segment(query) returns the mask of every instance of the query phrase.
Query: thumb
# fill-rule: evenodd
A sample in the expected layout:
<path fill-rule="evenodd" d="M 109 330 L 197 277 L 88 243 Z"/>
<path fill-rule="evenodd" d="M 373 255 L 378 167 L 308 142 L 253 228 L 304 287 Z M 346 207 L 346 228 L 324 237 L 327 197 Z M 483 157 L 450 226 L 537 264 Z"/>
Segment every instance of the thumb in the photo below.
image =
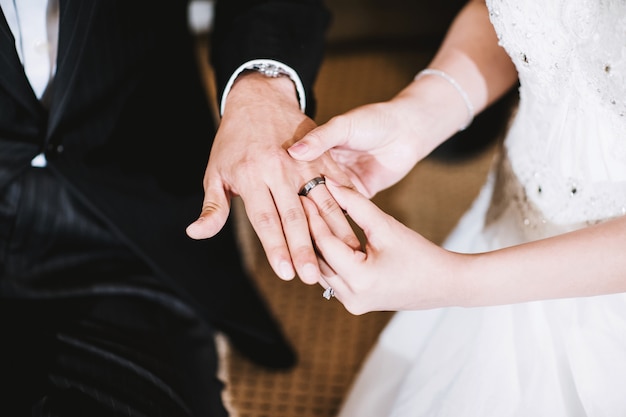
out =
<path fill-rule="evenodd" d="M 197 220 L 188 226 L 186 230 L 187 235 L 193 239 L 203 239 L 212 237 L 220 231 L 226 222 L 230 209 L 230 200 L 221 186 L 215 186 L 206 188 L 201 213 Z"/>
<path fill-rule="evenodd" d="M 297 160 L 307 161 L 311 161 L 319 157 L 328 150 L 334 147 L 344 144 L 346 139 L 348 130 L 346 129 L 343 117 L 335 117 L 326 123 L 317 127 L 309 132 L 301 139 L 288 148 L 287 150 L 292 157 Z"/>

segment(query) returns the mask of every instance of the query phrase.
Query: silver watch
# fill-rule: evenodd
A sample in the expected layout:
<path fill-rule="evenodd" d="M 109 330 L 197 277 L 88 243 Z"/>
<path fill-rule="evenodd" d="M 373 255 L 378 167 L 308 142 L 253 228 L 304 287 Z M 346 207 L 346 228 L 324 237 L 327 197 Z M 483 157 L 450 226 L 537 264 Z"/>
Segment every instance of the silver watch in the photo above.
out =
<path fill-rule="evenodd" d="M 289 73 L 279 66 L 272 63 L 255 63 L 245 69 L 250 70 L 259 72 L 268 77 L 275 78 L 282 76 L 289 76 Z"/>

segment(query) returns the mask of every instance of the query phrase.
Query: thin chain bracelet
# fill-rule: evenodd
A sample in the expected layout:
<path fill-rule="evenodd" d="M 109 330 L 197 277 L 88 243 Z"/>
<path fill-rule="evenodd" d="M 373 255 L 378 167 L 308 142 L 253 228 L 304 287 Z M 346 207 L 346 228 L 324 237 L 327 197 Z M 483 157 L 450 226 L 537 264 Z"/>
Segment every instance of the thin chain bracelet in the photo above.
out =
<path fill-rule="evenodd" d="M 428 68 L 421 71 L 416 75 L 414 79 L 417 80 L 423 77 L 428 75 L 432 75 L 437 76 L 442 78 L 448 82 L 455 88 L 462 98 L 466 106 L 468 114 L 468 117 L 466 121 L 459 129 L 459 131 L 465 130 L 472 122 L 475 116 L 474 107 L 471 102 L 468 95 L 465 90 L 461 87 L 455 79 L 447 73 L 443 71 L 435 69 Z"/>

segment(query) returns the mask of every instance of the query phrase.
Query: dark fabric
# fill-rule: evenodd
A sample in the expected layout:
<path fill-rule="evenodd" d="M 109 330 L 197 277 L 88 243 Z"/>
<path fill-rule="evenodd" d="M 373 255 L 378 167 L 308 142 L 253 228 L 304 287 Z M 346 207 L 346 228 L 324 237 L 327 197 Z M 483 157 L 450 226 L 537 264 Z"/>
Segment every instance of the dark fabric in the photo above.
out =
<path fill-rule="evenodd" d="M 179 297 L 161 284 L 150 269 L 138 258 L 95 216 L 85 207 L 46 169 L 30 168 L 3 190 L 0 201 L 0 382 L 4 388 L 0 393 L 0 415 L 16 416 L 226 416 L 221 400 L 222 384 L 216 377 L 217 362 L 212 329 Z"/>
<path fill-rule="evenodd" d="M 202 203 L 202 180 L 215 129 L 198 70 L 192 39 L 187 27 L 187 2 L 170 0 L 60 0 L 60 22 L 57 70 L 48 111 L 41 106 L 28 85 L 13 46 L 14 41 L 4 19 L 0 21 L 0 188 L 12 181 L 27 168 L 32 157 L 43 151 L 48 159 L 49 168 L 94 215 L 107 225 L 130 250 L 147 264 L 163 284 L 192 306 L 205 319 L 223 331 L 255 360 L 271 366 L 290 366 L 294 358 L 277 325 L 244 272 L 231 227 L 227 226 L 216 238 L 195 242 L 185 235 L 185 227 L 198 216 Z M 312 95 L 311 85 L 321 59 L 320 49 L 327 16 L 319 1 L 227 0 L 228 12 L 218 16 L 220 34 L 211 47 L 230 53 L 213 59 L 216 72 L 223 74 L 250 57 L 256 48 L 266 58 L 278 59 L 302 72 L 310 99 Z M 258 18 L 271 33 L 257 32 L 242 45 L 236 31 L 248 31 L 242 20 L 252 23 Z M 295 22 L 301 22 L 307 30 L 294 31 Z M 220 77 L 217 88 L 223 89 L 224 79 Z M 251 13 L 251 8 L 262 10 L 261 14 Z"/>
<path fill-rule="evenodd" d="M 327 10 L 320 6 L 320 0 L 275 0 L 269 1 L 249 0 L 218 1 L 216 5 L 216 22 L 213 34 L 212 62 L 216 69 L 215 73 L 218 83 L 218 98 L 221 98 L 227 80 L 242 63 L 256 58 L 271 58 L 290 65 L 298 74 L 302 81 L 307 99 L 306 113 L 313 117 L 316 108 L 313 91 L 313 86 L 323 54 L 324 38 L 325 31 L 330 21 L 330 16 Z"/>
<path fill-rule="evenodd" d="M 215 378 L 214 328 L 221 329 L 241 352 L 261 365 L 284 369 L 295 364 L 295 354 L 241 265 L 242 261 L 230 223 L 214 238 L 196 242 L 186 236 L 185 227 L 198 216 L 203 201 L 202 180 L 215 129 L 199 73 L 193 42 L 187 26 L 187 0 L 61 0 L 57 69 L 51 94 L 43 107 L 31 90 L 14 47 L 14 39 L 2 14 L 0 18 L 0 305 L 0 380 L 3 384 L 0 415 L 44 415 L 58 416 L 143 415 L 223 416 L 224 412 L 218 397 L 222 386 Z M 227 14 L 220 12 L 215 48 L 229 53 L 212 61 L 220 75 L 248 60 L 256 49 L 267 58 L 277 59 L 302 72 L 308 95 L 321 58 L 320 52 L 325 12 L 318 1 L 228 0 Z M 243 44 L 236 32 L 249 30 L 241 21 L 265 20 L 263 32 L 257 32 Z M 30 168 L 30 159 L 43 151 L 49 163 L 46 169 Z M 294 22 L 306 23 L 307 31 L 294 31 Z M 4 412 L 17 405 L 23 407 L 14 414 Z M 224 76 L 219 76 L 218 89 L 223 90 Z M 263 13 L 250 13 L 259 6 Z"/>
<path fill-rule="evenodd" d="M 187 2 L 170 0 L 60 0 L 60 27 L 56 78 L 48 112 L 44 111 L 25 82 L 23 71 L 14 50 L 12 37 L 4 19 L 0 20 L 0 135 L 0 188 L 14 179 L 38 152 L 45 151 L 50 167 L 95 214 L 99 217 L 178 294 L 192 303 L 201 315 L 229 334 L 254 343 L 260 321 L 264 322 L 264 335 L 274 339 L 277 346 L 285 343 L 241 268 L 241 262 L 231 231 L 228 227 L 213 239 L 194 241 L 185 236 L 185 227 L 199 215 L 203 199 L 202 180 L 215 128 L 201 81 L 187 22 Z M 261 20 L 272 19 L 273 36 L 257 34 L 247 41 L 244 49 L 231 29 L 247 31 L 240 23 L 243 15 L 247 21 L 255 20 L 248 0 L 228 0 L 229 13 L 218 15 L 220 34 L 212 48 L 231 51 L 228 56 L 212 60 L 217 73 L 230 70 L 236 61 L 248 59 L 256 47 L 268 58 L 279 59 L 306 74 L 315 73 L 320 63 L 319 47 L 310 40 L 321 41 L 324 27 L 317 17 L 303 46 L 296 37 L 304 34 L 292 30 L 295 22 L 306 22 L 324 12 L 319 1 L 254 1 L 267 12 L 255 16 Z M 241 288 L 254 303 L 239 304 Z M 274 52 L 283 50 L 301 53 L 275 56 Z M 229 301 L 229 311 L 220 309 L 225 300 Z M 307 89 L 314 77 L 306 76 Z M 242 322 L 240 308 L 247 312 Z M 311 47 L 310 54 L 302 46 Z"/>
<path fill-rule="evenodd" d="M 0 324 L 2 328 L 2 354 L 0 358 L 0 381 L 4 387 L 0 394 L 2 416 L 55 416 L 61 417 L 129 416 L 166 417 L 189 416 L 227 416 L 221 401 L 222 383 L 215 378 L 216 356 L 210 329 L 187 312 L 172 309 L 168 304 L 176 302 L 164 296 L 157 300 L 133 295 L 74 297 L 65 299 L 20 301 L 13 300 L 0 302 Z"/>

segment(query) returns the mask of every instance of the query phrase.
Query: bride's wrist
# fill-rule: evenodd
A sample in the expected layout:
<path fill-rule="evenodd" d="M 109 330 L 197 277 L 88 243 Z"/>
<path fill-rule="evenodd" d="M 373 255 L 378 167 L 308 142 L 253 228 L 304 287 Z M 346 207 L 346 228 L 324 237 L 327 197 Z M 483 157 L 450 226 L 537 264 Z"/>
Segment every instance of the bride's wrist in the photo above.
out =
<path fill-rule="evenodd" d="M 446 86 L 450 91 L 444 94 L 440 91 L 445 80 L 428 77 L 433 79 L 424 79 L 415 80 L 399 93 L 393 100 L 398 103 L 398 110 L 403 116 L 411 130 L 415 132 L 420 141 L 425 153 L 428 154 L 443 142 L 459 131 L 459 127 L 467 122 L 468 114 L 465 106 L 461 100 L 453 95 L 454 91 L 450 86 Z M 450 104 L 454 100 L 460 100 L 459 107 Z"/>

